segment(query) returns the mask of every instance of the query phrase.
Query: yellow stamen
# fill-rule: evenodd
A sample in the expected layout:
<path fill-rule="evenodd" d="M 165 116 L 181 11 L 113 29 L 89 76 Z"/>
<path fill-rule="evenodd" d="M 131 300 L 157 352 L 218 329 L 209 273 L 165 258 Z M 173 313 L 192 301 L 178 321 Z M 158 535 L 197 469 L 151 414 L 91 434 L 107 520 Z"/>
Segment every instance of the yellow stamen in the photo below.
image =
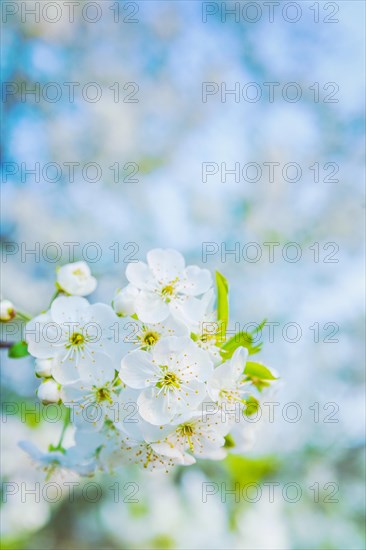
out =
<path fill-rule="evenodd" d="M 84 339 L 85 340 L 83 335 L 79 333 L 73 333 L 69 339 L 70 344 L 73 346 L 80 346 L 84 343 Z"/>

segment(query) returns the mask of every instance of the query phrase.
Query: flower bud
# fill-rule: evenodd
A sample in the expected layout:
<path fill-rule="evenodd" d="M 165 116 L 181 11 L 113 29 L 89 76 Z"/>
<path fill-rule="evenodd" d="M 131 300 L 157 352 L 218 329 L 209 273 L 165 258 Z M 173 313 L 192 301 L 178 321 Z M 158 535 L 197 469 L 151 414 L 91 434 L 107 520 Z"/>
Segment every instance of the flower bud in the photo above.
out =
<path fill-rule="evenodd" d="M 0 305 L 0 320 L 3 322 L 7 322 L 11 320 L 15 317 L 16 313 L 16 312 L 12 303 L 8 300 L 1 300 Z"/>
<path fill-rule="evenodd" d="M 59 385 L 53 380 L 47 380 L 40 385 L 37 391 L 37 397 L 41 400 L 43 404 L 58 403 L 60 400 L 60 392 Z"/>
<path fill-rule="evenodd" d="M 81 261 L 64 265 L 57 271 L 57 285 L 59 289 L 70 295 L 79 296 L 85 296 L 93 292 L 97 285 L 97 281 L 91 274 L 89 266 L 85 262 Z"/>
<path fill-rule="evenodd" d="M 140 292 L 136 288 L 131 285 L 127 285 L 126 287 L 118 291 L 113 301 L 113 306 L 115 311 L 117 315 L 122 316 L 127 316 L 135 314 L 135 301 Z"/>
<path fill-rule="evenodd" d="M 52 368 L 54 365 L 54 359 L 50 358 L 51 359 L 36 359 L 35 364 L 35 374 L 40 377 L 44 377 L 46 378 L 52 376 Z"/>

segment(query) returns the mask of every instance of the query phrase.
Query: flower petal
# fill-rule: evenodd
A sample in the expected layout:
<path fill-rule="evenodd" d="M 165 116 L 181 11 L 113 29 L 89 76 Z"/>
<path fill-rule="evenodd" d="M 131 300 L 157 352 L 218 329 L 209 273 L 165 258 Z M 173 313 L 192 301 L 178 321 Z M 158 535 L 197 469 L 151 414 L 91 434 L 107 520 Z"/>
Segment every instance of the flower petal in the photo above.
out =
<path fill-rule="evenodd" d="M 27 323 L 25 330 L 25 337 L 28 344 L 28 350 L 31 355 L 37 358 L 46 359 L 54 357 L 57 353 L 58 348 L 54 347 L 53 343 L 58 343 L 62 337 L 62 332 L 60 327 L 52 321 L 50 314 L 48 313 L 37 316 Z"/>
<path fill-rule="evenodd" d="M 178 463 L 182 463 L 184 462 L 182 452 L 175 446 L 167 441 L 160 441 L 162 442 L 152 443 L 151 446 L 153 450 L 159 454 L 173 458 L 178 459 Z"/>
<path fill-rule="evenodd" d="M 54 364 L 52 373 L 54 378 L 57 382 L 61 384 L 65 384 L 77 381 L 80 378 L 78 369 L 76 365 L 75 361 L 69 360 L 63 361 L 65 362 L 58 361 Z"/>
<path fill-rule="evenodd" d="M 167 424 L 153 425 L 141 419 L 141 423 L 142 425 L 141 430 L 143 434 L 145 441 L 151 443 L 153 442 L 162 443 L 165 438 L 175 430 L 174 426 Z"/>
<path fill-rule="evenodd" d="M 76 296 L 69 296 L 67 297 L 63 296 L 55 299 L 52 304 L 50 310 L 52 320 L 61 325 L 64 323 L 74 323 L 78 321 L 83 318 L 85 311 L 89 306 L 89 302 L 84 298 Z"/>
<path fill-rule="evenodd" d="M 148 264 L 157 281 L 164 283 L 168 283 L 182 277 L 185 265 L 185 261 L 182 255 L 174 249 L 155 249 L 148 252 L 147 257 Z"/>
<path fill-rule="evenodd" d="M 122 381 L 131 388 L 138 389 L 146 388 L 157 381 L 156 374 L 160 371 L 152 362 L 152 357 L 148 352 L 140 350 L 136 350 L 129 353 L 122 359 L 120 372 L 119 375 Z"/>
<path fill-rule="evenodd" d="M 94 323 L 99 330 L 99 334 L 105 338 L 111 338 L 116 334 L 112 327 L 118 320 L 118 318 L 112 307 L 106 304 L 100 303 L 95 303 L 97 304 L 90 305 L 85 313 L 85 318 L 86 324 L 92 325 Z M 95 331 L 91 325 L 90 332 L 91 334 L 95 334 Z"/>
<path fill-rule="evenodd" d="M 213 366 L 210 356 L 208 352 L 200 348 L 191 341 L 190 344 L 186 349 L 179 357 L 180 365 L 180 370 L 182 373 L 183 380 L 188 380 L 194 378 L 196 378 L 202 381 L 207 381 L 212 376 Z"/>
<path fill-rule="evenodd" d="M 115 376 L 115 368 L 114 363 L 108 355 L 97 352 L 93 354 L 93 359 L 85 357 L 78 362 L 78 367 L 80 378 L 84 381 L 99 388 L 104 386 L 108 382 L 112 381 Z"/>
<path fill-rule="evenodd" d="M 155 387 L 151 387 L 144 390 L 140 395 L 137 401 L 140 413 L 143 419 L 152 424 L 157 425 L 166 424 L 170 422 L 178 412 L 178 401 L 173 396 L 169 395 L 169 391 L 165 396 L 164 392 Z"/>
<path fill-rule="evenodd" d="M 155 331 L 163 337 L 178 336 L 178 337 L 189 336 L 190 332 L 188 327 L 183 323 L 172 316 L 170 314 L 167 319 L 159 323 L 150 324 L 146 327 L 147 331 L 148 329 Z"/>
<path fill-rule="evenodd" d="M 192 265 L 187 267 L 184 272 L 184 275 L 177 285 L 177 290 L 182 293 L 188 295 L 195 296 L 203 294 L 211 288 L 213 283 L 212 278 L 210 271 L 206 269 L 202 269 L 197 266 Z"/>
<path fill-rule="evenodd" d="M 248 350 L 243 347 L 239 347 L 234 353 L 231 359 L 223 363 L 214 369 L 209 385 L 213 391 L 215 396 L 215 401 L 217 398 L 217 392 L 222 389 L 232 389 L 236 388 L 238 381 L 242 377 L 247 357 L 248 357 Z"/>
<path fill-rule="evenodd" d="M 184 299 L 172 300 L 169 304 L 169 308 L 173 316 L 180 320 L 184 323 L 189 325 L 200 323 L 204 318 L 206 310 L 206 304 L 204 300 L 196 298 L 192 296 L 188 296 Z"/>
<path fill-rule="evenodd" d="M 140 261 L 135 263 L 129 263 L 126 269 L 126 276 L 129 282 L 133 285 L 139 289 L 152 290 L 156 287 L 156 282 L 152 273 L 148 266 L 145 262 Z"/>
<path fill-rule="evenodd" d="M 206 385 L 196 380 L 190 380 L 185 382 L 177 392 L 177 403 L 176 410 L 177 414 L 186 414 L 187 411 L 194 411 L 202 402 L 206 396 Z"/>
<path fill-rule="evenodd" d="M 167 305 L 159 295 L 151 292 L 145 291 L 141 291 L 139 295 L 136 300 L 135 305 L 136 313 L 138 317 L 142 322 L 149 323 L 156 323 L 164 321 L 169 315 L 169 309 Z"/>
<path fill-rule="evenodd" d="M 193 343 L 189 337 L 182 337 L 172 336 L 160 339 L 153 349 L 152 354 L 155 362 L 161 365 L 168 365 L 172 362 L 171 356 L 175 355 L 183 354 L 186 350 L 190 348 Z M 173 358 L 174 364 L 175 362 Z"/>
<path fill-rule="evenodd" d="M 92 394 L 92 386 L 87 382 L 80 380 L 76 381 L 62 386 L 61 391 L 62 400 L 65 405 L 70 404 L 76 403 L 80 404 L 84 404 L 89 395 Z"/>
<path fill-rule="evenodd" d="M 248 349 L 241 346 L 241 347 L 237 348 L 234 353 L 230 361 L 230 370 L 235 377 L 237 381 L 243 374 L 245 366 L 248 356 Z"/>

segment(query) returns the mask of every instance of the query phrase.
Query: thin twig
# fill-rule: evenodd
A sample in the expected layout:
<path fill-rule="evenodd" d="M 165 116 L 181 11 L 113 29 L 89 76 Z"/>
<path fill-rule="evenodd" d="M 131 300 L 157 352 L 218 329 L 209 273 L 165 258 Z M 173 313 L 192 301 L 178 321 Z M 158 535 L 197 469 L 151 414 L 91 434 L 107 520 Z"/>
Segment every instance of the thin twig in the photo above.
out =
<path fill-rule="evenodd" d="M 16 342 L 5 342 L 1 341 L 0 344 L 0 349 L 6 349 L 11 348 L 14 344 Z"/>

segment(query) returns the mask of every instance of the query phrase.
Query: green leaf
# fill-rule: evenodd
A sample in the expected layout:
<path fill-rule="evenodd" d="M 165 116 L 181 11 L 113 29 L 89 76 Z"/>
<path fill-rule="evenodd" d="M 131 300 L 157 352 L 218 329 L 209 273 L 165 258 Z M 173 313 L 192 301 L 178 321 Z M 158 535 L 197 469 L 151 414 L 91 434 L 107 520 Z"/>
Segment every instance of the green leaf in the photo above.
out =
<path fill-rule="evenodd" d="M 248 349 L 249 355 L 252 355 L 259 352 L 262 346 L 262 343 L 258 343 L 257 345 L 253 345 L 253 341 L 254 339 L 252 334 L 247 332 L 239 332 L 224 343 L 221 349 L 221 354 L 224 359 L 230 359 L 235 351 L 238 347 L 242 346 Z"/>
<path fill-rule="evenodd" d="M 259 343 L 255 346 L 253 346 L 249 348 L 248 347 L 249 355 L 253 355 L 260 352 L 262 348 L 263 344 L 264 343 Z"/>
<path fill-rule="evenodd" d="M 216 272 L 217 298 L 217 311 L 218 321 L 222 323 L 225 334 L 228 325 L 229 317 L 229 313 L 228 290 L 229 290 L 228 283 L 225 277 L 220 273 Z"/>
<path fill-rule="evenodd" d="M 259 402 L 255 397 L 251 396 L 249 396 L 246 400 L 246 407 L 243 413 L 246 416 L 250 416 L 257 413 L 257 412 L 259 408 Z"/>
<path fill-rule="evenodd" d="M 235 442 L 231 434 L 229 434 L 225 436 L 225 442 L 224 447 L 225 449 L 229 449 L 235 447 Z"/>
<path fill-rule="evenodd" d="M 260 363 L 254 362 L 247 362 L 244 370 L 244 374 L 248 376 L 249 378 L 253 378 L 263 380 L 275 380 L 277 379 L 270 371 L 267 367 Z"/>
<path fill-rule="evenodd" d="M 247 347 L 251 346 L 253 341 L 253 337 L 250 333 L 244 332 L 239 332 L 236 334 L 228 340 L 225 343 L 222 347 L 222 349 L 228 352 L 233 351 L 239 347 L 239 346 L 243 346 Z"/>
<path fill-rule="evenodd" d="M 267 322 L 267 319 L 265 319 L 257 326 L 259 327 L 255 328 L 251 334 L 253 335 L 256 334 L 261 331 Z"/>
<path fill-rule="evenodd" d="M 23 341 L 20 341 L 15 343 L 9 348 L 8 352 L 8 356 L 11 358 L 15 358 L 15 359 L 24 357 L 28 355 L 29 355 L 27 343 Z"/>

